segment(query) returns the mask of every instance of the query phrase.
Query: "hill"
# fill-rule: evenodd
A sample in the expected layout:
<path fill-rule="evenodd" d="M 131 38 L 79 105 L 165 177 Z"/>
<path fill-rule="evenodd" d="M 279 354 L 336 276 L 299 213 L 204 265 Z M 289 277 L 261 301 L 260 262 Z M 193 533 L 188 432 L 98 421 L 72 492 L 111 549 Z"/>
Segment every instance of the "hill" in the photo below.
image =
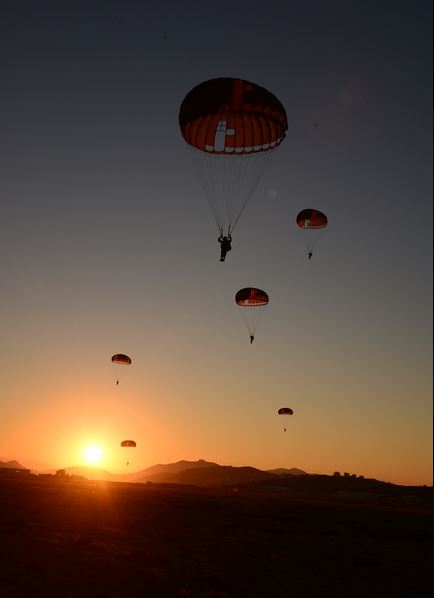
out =
<path fill-rule="evenodd" d="M 10 460 L 12 461 L 5 461 L 7 462 L 1 461 L 0 462 L 0 470 L 1 468 L 20 469 L 25 469 L 19 462 L 15 460 Z"/>
<path fill-rule="evenodd" d="M 151 476 L 163 474 L 176 474 L 186 470 L 208 467 L 219 467 L 218 463 L 208 462 L 200 458 L 198 461 L 190 461 L 182 460 L 174 463 L 166 464 L 158 464 L 132 474 L 128 474 L 129 481 L 146 481 Z"/>
<path fill-rule="evenodd" d="M 164 472 L 150 476 L 136 481 L 159 483 L 194 484 L 200 486 L 219 486 L 244 484 L 259 481 L 274 479 L 275 475 L 250 467 L 213 466 L 209 467 L 192 468 L 176 473 Z"/>
<path fill-rule="evenodd" d="M 276 468 L 278 469 L 267 470 L 265 471 L 278 475 L 306 475 L 306 472 L 300 469 L 296 468 L 289 468 L 291 469 L 283 468 Z"/>

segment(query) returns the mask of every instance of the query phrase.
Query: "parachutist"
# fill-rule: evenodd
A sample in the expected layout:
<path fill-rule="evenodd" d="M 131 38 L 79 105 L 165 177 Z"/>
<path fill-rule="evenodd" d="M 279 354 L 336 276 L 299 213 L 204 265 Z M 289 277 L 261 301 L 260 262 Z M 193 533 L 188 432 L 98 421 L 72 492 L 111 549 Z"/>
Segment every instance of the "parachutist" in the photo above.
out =
<path fill-rule="evenodd" d="M 250 335 L 250 344 L 252 344 L 254 340 L 254 335 Z"/>
<path fill-rule="evenodd" d="M 118 386 L 119 382 L 119 380 L 116 380 L 116 386 Z"/>
<path fill-rule="evenodd" d="M 308 252 L 308 259 L 310 260 L 313 254 L 312 252 Z"/>
<path fill-rule="evenodd" d="M 218 239 L 218 241 L 221 245 L 221 253 L 220 260 L 221 262 L 225 261 L 225 259 L 227 252 L 231 250 L 231 243 L 232 239 L 230 234 L 227 235 L 229 236 L 224 236 L 220 235 Z"/>
<path fill-rule="evenodd" d="M 286 428 L 284 428 L 284 432 L 286 432 Z"/>

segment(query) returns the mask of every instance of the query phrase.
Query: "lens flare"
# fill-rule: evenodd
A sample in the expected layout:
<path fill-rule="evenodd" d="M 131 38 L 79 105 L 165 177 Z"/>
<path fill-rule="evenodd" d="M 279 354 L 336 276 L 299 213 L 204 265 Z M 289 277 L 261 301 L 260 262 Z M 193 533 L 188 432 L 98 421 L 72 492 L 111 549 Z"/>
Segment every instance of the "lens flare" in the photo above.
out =
<path fill-rule="evenodd" d="M 90 445 L 85 448 L 84 453 L 84 457 L 87 463 L 90 464 L 97 464 L 101 461 L 102 455 L 102 448 L 96 445 Z"/>

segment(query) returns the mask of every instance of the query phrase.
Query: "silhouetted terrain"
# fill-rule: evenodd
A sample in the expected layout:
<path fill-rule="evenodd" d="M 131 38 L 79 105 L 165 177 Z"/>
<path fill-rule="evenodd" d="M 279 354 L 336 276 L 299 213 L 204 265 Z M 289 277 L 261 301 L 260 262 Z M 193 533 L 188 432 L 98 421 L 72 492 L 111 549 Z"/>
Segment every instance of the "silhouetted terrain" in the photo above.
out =
<path fill-rule="evenodd" d="M 279 468 L 268 470 L 267 471 L 267 472 L 279 475 L 304 475 L 307 473 L 306 472 L 296 467 L 288 469 L 286 468 Z"/>
<path fill-rule="evenodd" d="M 77 476 L 92 480 L 119 482 L 190 485 L 208 487 L 242 487 L 276 493 L 284 493 L 296 496 L 300 494 L 326 498 L 334 497 L 345 501 L 383 501 L 420 502 L 432 500 L 432 487 L 420 486 L 403 486 L 373 479 L 347 474 L 341 475 L 337 473 L 333 476 L 318 474 L 309 474 L 297 468 L 282 468 L 264 471 L 249 466 L 241 467 L 225 466 L 200 459 L 196 461 L 183 461 L 167 464 L 159 464 L 140 471 L 126 474 L 113 474 L 96 467 L 85 466 L 65 468 L 62 474 Z"/>
<path fill-rule="evenodd" d="M 39 476 L 12 471 L 0 477 L 0 595 L 5 598 L 35 596 L 47 598 L 71 597 L 116 598 L 338 598 L 429 598 L 432 594 L 432 501 L 398 502 L 385 500 L 349 502 L 329 493 L 321 496 L 299 488 L 296 494 L 286 483 L 312 479 L 310 483 L 348 483 L 348 479 L 320 476 L 286 476 L 274 487 L 266 480 L 235 488 L 210 488 L 181 485 L 117 483 L 85 480 L 67 475 Z"/>
<path fill-rule="evenodd" d="M 163 473 L 145 477 L 136 481 L 141 482 L 168 483 L 191 484 L 202 486 L 212 486 L 237 485 L 254 481 L 275 479 L 275 475 L 250 467 L 212 466 L 184 470 L 177 473 Z"/>
<path fill-rule="evenodd" d="M 190 461 L 182 460 L 175 463 L 165 464 L 158 464 L 145 469 L 138 472 L 134 475 L 139 479 L 141 477 L 145 477 L 158 474 L 165 473 L 178 473 L 183 471 L 197 468 L 212 467 L 219 467 L 218 463 L 209 462 L 200 458 L 198 461 Z"/>
<path fill-rule="evenodd" d="M 0 459 L 0 469 L 4 468 L 21 469 L 25 469 L 18 461 L 14 460 L 6 461 L 1 461 Z"/>

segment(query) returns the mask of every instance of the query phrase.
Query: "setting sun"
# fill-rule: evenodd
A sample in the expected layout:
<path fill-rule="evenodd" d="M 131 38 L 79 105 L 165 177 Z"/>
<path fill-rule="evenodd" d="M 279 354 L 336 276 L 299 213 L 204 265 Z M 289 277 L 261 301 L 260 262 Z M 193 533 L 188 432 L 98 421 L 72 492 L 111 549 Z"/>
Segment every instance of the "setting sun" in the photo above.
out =
<path fill-rule="evenodd" d="M 101 461 L 102 455 L 102 449 L 98 446 L 94 445 L 90 445 L 85 448 L 84 453 L 84 457 L 87 463 L 92 464 L 94 465 L 99 463 Z"/>

